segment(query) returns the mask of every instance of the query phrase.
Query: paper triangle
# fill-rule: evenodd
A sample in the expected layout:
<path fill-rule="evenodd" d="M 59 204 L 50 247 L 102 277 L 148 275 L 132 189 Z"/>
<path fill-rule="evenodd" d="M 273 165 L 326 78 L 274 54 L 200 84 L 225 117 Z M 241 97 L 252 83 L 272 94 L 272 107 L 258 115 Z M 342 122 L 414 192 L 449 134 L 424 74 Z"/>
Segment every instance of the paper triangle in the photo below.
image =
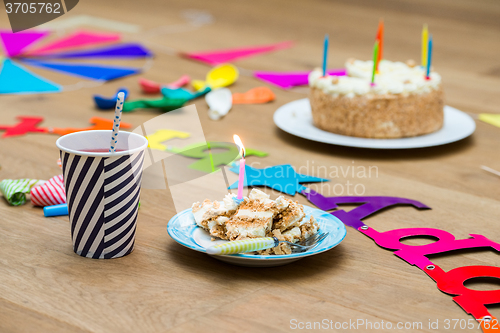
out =
<path fill-rule="evenodd" d="M 14 57 L 22 53 L 23 50 L 34 42 L 41 38 L 46 36 L 49 32 L 22 32 L 14 33 L 7 31 L 0 31 L 0 36 L 5 52 L 8 57 Z"/>
<path fill-rule="evenodd" d="M 11 59 L 5 59 L 0 74 L 0 93 L 2 94 L 13 93 L 11 94 L 20 93 L 39 93 L 58 92 L 62 90 L 61 86 L 37 76 L 21 66 L 16 64 Z"/>
<path fill-rule="evenodd" d="M 207 63 L 212 65 L 216 65 L 233 61 L 242 58 L 277 50 L 288 48 L 292 46 L 294 42 L 289 41 L 263 46 L 251 47 L 213 51 L 194 53 L 183 53 L 182 55 L 186 57 Z"/>
<path fill-rule="evenodd" d="M 85 31 L 80 31 L 71 35 L 58 40 L 40 48 L 34 50 L 28 53 L 30 55 L 41 55 L 58 51 L 68 49 L 85 46 L 94 45 L 110 42 L 119 41 L 121 36 L 118 34 L 107 34 L 97 33 Z"/>
<path fill-rule="evenodd" d="M 279 87 L 285 89 L 291 88 L 295 86 L 306 85 L 308 84 L 308 76 L 310 72 L 275 72 L 255 71 L 253 76 L 261 80 Z M 335 69 L 327 71 L 329 75 L 343 76 L 347 75 L 346 70 L 342 69 Z"/>
<path fill-rule="evenodd" d="M 44 55 L 43 58 L 93 58 L 91 57 L 100 58 L 112 57 L 117 58 L 127 58 L 148 57 L 153 55 L 150 51 L 139 44 L 131 44 L 125 44 L 109 46 L 101 48 L 83 51 L 70 52 L 66 53 L 59 53 Z"/>
<path fill-rule="evenodd" d="M 43 61 L 23 59 L 23 61 L 27 64 L 40 67 L 48 68 L 71 75 L 90 79 L 107 81 L 138 73 L 139 69 L 124 67 L 117 67 L 101 65 L 96 65 L 76 63 L 71 64 L 55 62 L 43 62 Z"/>

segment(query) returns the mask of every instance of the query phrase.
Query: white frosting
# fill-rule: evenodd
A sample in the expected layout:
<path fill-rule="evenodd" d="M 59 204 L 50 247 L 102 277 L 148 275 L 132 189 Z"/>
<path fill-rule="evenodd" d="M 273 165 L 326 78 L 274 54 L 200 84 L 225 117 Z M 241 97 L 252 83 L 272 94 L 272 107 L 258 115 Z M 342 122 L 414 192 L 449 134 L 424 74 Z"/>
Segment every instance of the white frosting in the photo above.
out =
<path fill-rule="evenodd" d="M 284 198 L 283 196 L 279 196 L 276 200 L 276 208 L 281 211 L 285 209 L 289 206 L 289 201 Z"/>
<path fill-rule="evenodd" d="M 291 229 L 282 233 L 283 235 L 287 236 L 291 236 L 292 238 L 292 242 L 296 242 L 300 239 L 301 235 L 301 231 L 299 227 L 295 227 Z"/>
<path fill-rule="evenodd" d="M 396 94 L 417 94 L 426 93 L 439 88 L 441 83 L 441 76 L 435 72 L 431 72 L 429 81 L 425 77 L 425 69 L 420 66 L 411 67 L 401 62 L 393 62 L 386 60 L 381 60 L 379 67 L 379 71 L 375 76 L 375 86 L 371 86 L 371 78 L 373 65 L 373 61 L 365 61 L 356 60 L 345 64 L 348 76 L 342 76 L 338 77 L 330 76 L 323 77 L 321 70 L 317 69 L 309 74 L 309 85 L 321 89 L 325 93 L 330 94 L 336 97 L 343 94 L 347 97 L 353 97 L 357 95 L 364 95 L 371 94 L 375 95 Z"/>
<path fill-rule="evenodd" d="M 249 195 L 249 198 L 253 200 L 259 200 L 263 201 L 270 198 L 270 195 L 267 194 L 262 191 L 259 190 L 254 188 L 255 189 L 252 189 Z"/>
<path fill-rule="evenodd" d="M 232 224 L 228 223 L 226 226 L 227 228 L 228 234 L 231 233 L 236 234 L 243 238 L 248 237 L 265 237 L 266 233 L 269 228 L 269 226 L 263 226 L 259 225 L 259 226 L 246 225 L 244 226 L 236 224 Z"/>
<path fill-rule="evenodd" d="M 205 202 L 201 203 L 194 203 L 192 208 L 201 207 L 198 211 L 192 213 L 193 214 L 195 221 L 198 226 L 202 226 L 201 222 L 212 218 L 217 216 L 222 215 L 232 214 L 238 208 L 239 204 L 235 201 L 236 195 L 232 194 L 227 194 L 222 202 L 215 201 L 209 203 Z M 221 220 L 222 217 L 218 217 L 217 219 Z M 219 224 L 223 224 L 223 222 L 219 222 Z"/>
<path fill-rule="evenodd" d="M 235 216 L 238 217 L 242 218 L 259 219 L 269 219 L 269 220 L 273 218 L 274 214 L 272 211 L 254 211 L 247 209 L 240 209 Z"/>

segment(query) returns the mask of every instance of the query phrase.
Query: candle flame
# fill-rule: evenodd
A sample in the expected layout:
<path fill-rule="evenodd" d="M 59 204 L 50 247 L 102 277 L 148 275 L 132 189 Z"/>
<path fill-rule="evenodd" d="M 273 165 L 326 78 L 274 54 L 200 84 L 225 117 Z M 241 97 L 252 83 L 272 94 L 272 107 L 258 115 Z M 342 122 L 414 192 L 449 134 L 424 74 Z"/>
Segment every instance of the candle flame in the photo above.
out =
<path fill-rule="evenodd" d="M 233 134 L 233 139 L 236 145 L 238 146 L 240 155 L 243 157 L 245 157 L 246 152 L 243 144 L 239 136 L 235 134 L 234 136 Z"/>

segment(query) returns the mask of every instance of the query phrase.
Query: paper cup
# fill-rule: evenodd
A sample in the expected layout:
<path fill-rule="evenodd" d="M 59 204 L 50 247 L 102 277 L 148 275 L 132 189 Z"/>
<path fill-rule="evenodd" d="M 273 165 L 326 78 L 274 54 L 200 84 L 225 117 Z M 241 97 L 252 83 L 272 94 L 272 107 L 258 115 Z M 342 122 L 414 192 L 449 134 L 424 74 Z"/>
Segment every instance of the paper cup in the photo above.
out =
<path fill-rule="evenodd" d="M 144 151 L 148 145 L 147 139 L 140 135 L 133 133 L 120 131 L 118 137 L 117 152 L 111 153 L 107 152 L 112 131 L 102 130 L 98 131 L 83 131 L 66 135 L 58 139 L 56 144 L 60 151 L 74 252 L 81 256 L 97 259 L 108 259 L 121 257 L 131 253 L 134 247 L 136 224 L 144 158 Z M 99 150 L 104 152 L 94 152 Z"/>

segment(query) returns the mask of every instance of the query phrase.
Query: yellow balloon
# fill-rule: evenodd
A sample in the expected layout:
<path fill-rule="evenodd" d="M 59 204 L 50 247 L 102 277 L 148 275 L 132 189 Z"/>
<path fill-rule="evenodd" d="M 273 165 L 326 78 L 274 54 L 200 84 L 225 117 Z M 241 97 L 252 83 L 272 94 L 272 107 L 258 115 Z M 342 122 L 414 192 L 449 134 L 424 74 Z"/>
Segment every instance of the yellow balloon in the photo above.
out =
<path fill-rule="evenodd" d="M 239 71 L 234 65 L 230 64 L 223 64 L 215 67 L 211 69 L 208 73 L 206 77 L 206 81 L 197 80 L 193 80 L 192 83 L 194 89 L 199 90 L 207 86 L 211 87 L 213 89 L 221 88 L 226 87 L 234 83 L 238 79 L 239 75 Z"/>

